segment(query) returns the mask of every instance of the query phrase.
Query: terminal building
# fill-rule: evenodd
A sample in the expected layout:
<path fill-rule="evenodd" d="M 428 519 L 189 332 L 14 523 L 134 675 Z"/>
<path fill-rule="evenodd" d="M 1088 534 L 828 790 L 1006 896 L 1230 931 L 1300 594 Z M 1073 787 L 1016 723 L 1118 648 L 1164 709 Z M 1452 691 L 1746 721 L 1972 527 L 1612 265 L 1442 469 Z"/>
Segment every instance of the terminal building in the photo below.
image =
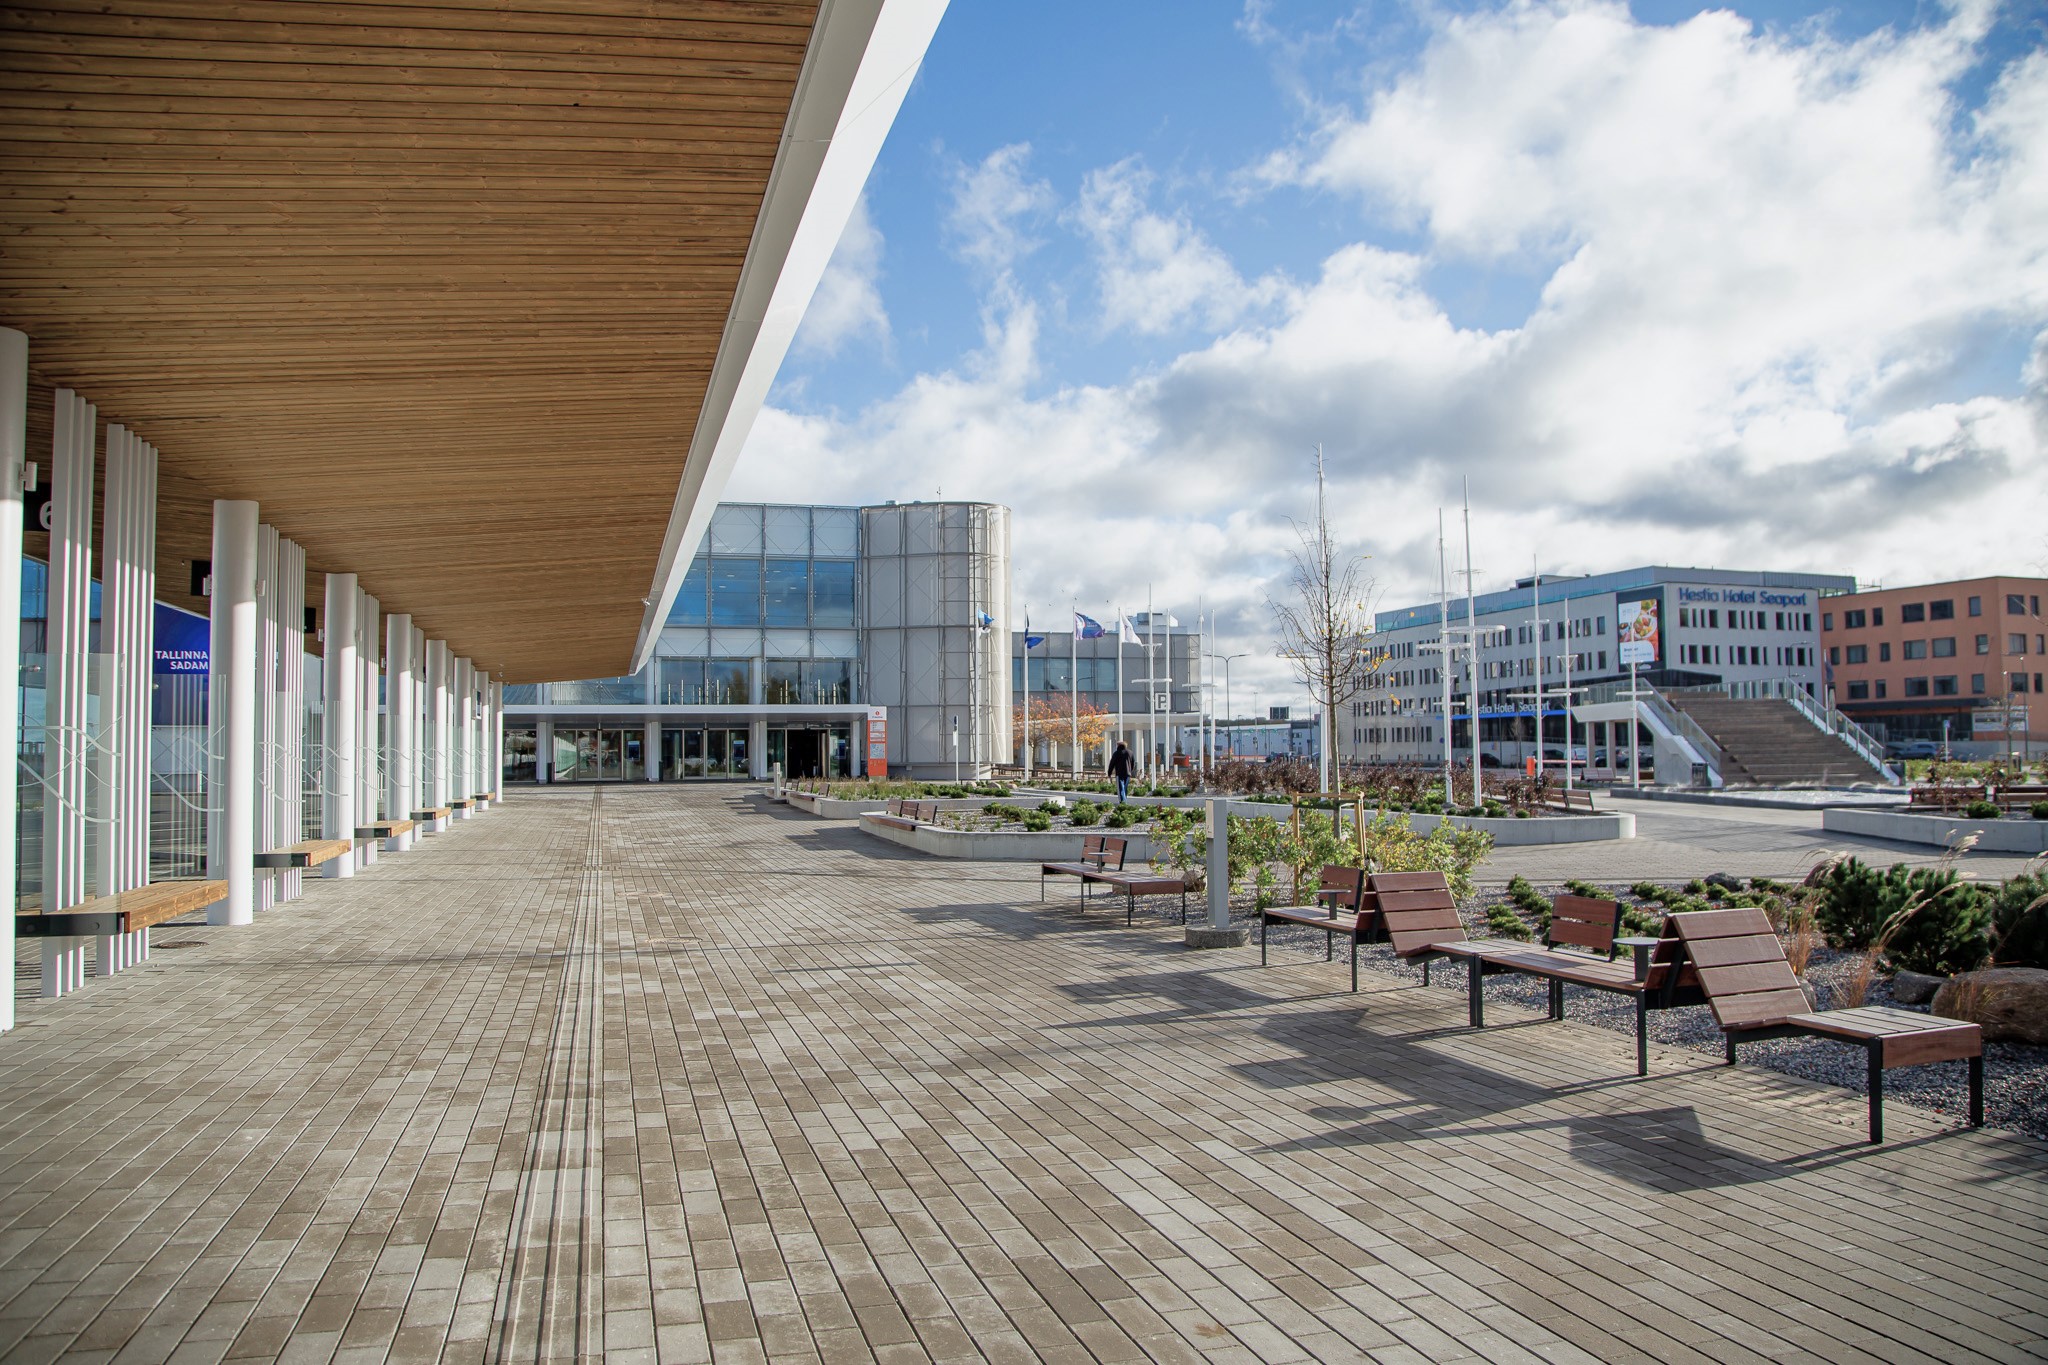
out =
<path fill-rule="evenodd" d="M 2048 715 L 2040 695 L 2048 673 L 2048 620 L 2041 614 L 2048 578 L 1990 577 L 1895 589 L 1875 589 L 1831 599 L 1821 614 L 1821 637 L 1837 706 L 1886 743 L 1946 744 L 1959 756 L 1985 757 L 2017 750 L 2028 754 L 2048 739 Z"/>
<path fill-rule="evenodd" d="M 966 775 L 1011 759 L 1012 670 L 1004 665 L 1010 596 L 1009 509 L 984 503 L 920 502 L 862 507 L 720 503 L 660 632 L 652 660 L 631 676 L 507 687 L 505 701 L 506 780 L 553 782 L 765 778 L 774 768 L 791 777 L 842 777 L 882 771 L 931 778 Z"/>
<path fill-rule="evenodd" d="M 1162 770 L 1199 752 L 1185 737 L 1187 727 L 1204 714 L 1204 636 L 1165 612 L 1133 612 L 1122 618 L 1075 622 L 1063 611 L 1058 619 L 1030 625 L 1028 693 L 1035 723 L 1032 766 L 1070 768 L 1073 764 L 1071 717 L 1078 711 L 1083 723 L 1081 766 L 1098 770 L 1106 765 L 1108 751 L 1119 741 L 1127 743 L 1144 771 Z M 1026 698 L 1026 630 L 1011 633 L 1010 687 L 1020 710 Z M 1022 763 L 1024 735 L 1018 726 L 1016 757 L 1004 761 Z"/>
<path fill-rule="evenodd" d="M 1646 566 L 1591 576 L 1519 581 L 1513 588 L 1479 595 L 1472 603 L 1477 649 L 1470 687 L 1463 650 L 1468 603 L 1452 598 L 1449 623 L 1459 650 L 1452 674 L 1449 722 L 1457 751 L 1468 752 L 1476 702 L 1481 753 L 1509 767 L 1542 750 L 1548 759 L 1566 757 L 1566 685 L 1581 704 L 1625 692 L 1630 674 L 1619 631 L 1628 621 L 1638 684 L 1668 692 L 1715 690 L 1734 698 L 1819 697 L 1826 686 L 1820 635 L 1824 599 L 1856 589 L 1848 576 Z M 1438 602 L 1377 613 L 1370 650 L 1377 667 L 1367 690 L 1339 711 L 1338 752 L 1343 761 L 1371 763 L 1440 760 L 1445 723 Z M 1572 731 L 1574 757 L 1597 768 L 1626 762 L 1604 750 L 1627 742 L 1604 721 Z M 1539 747 L 1536 695 L 1543 691 Z"/>

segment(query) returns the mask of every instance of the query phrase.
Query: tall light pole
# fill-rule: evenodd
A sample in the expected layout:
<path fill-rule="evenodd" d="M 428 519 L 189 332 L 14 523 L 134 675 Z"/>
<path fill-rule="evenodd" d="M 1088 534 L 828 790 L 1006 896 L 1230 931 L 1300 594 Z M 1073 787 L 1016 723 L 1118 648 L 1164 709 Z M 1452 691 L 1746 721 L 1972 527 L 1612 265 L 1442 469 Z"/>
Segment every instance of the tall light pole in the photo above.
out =
<path fill-rule="evenodd" d="M 1237 658 L 1248 657 L 1248 652 L 1240 652 L 1235 654 L 1210 656 L 1221 662 L 1225 673 L 1225 703 L 1224 708 L 1227 722 L 1235 719 L 1231 701 L 1230 664 Z M 1231 739 L 1231 756 L 1235 758 L 1235 736 L 1233 731 Z"/>

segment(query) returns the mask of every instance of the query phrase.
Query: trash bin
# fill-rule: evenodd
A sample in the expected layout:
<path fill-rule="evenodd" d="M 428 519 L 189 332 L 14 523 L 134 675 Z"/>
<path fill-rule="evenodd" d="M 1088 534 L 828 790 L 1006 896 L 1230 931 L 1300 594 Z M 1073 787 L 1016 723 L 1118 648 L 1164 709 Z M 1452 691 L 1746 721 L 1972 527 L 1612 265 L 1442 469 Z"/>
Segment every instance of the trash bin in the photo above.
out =
<path fill-rule="evenodd" d="M 1705 789 L 1710 788 L 1709 765 L 1701 762 L 1691 764 L 1691 786 L 1696 789 Z"/>

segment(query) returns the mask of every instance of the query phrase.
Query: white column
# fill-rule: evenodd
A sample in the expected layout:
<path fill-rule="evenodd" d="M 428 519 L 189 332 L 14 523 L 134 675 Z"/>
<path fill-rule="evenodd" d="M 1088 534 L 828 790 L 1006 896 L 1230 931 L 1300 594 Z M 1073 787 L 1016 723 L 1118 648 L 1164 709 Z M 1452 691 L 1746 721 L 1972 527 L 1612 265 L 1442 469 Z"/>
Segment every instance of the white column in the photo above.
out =
<path fill-rule="evenodd" d="M 411 680 L 412 720 L 411 789 L 405 816 L 412 819 L 414 813 L 429 805 L 431 718 L 428 712 L 430 694 L 427 684 L 427 641 L 423 631 L 416 626 L 412 629 L 411 652 L 412 676 Z M 427 831 L 417 826 L 413 832 L 414 843 Z"/>
<path fill-rule="evenodd" d="M 766 756 L 767 722 L 765 718 L 756 717 L 751 722 L 749 732 L 749 752 L 748 759 L 749 775 L 756 780 L 765 780 L 767 776 Z"/>
<path fill-rule="evenodd" d="M 255 807 L 255 740 L 257 619 L 255 593 L 258 505 L 251 501 L 215 500 L 212 559 L 209 725 L 213 738 L 215 779 L 210 802 L 209 877 L 227 882 L 228 898 L 208 909 L 209 924 L 249 924 L 253 918 Z"/>
<path fill-rule="evenodd" d="M 449 672 L 450 655 L 445 641 L 428 641 L 426 659 L 427 671 L 428 713 L 430 717 L 430 754 L 428 807 L 444 808 L 450 799 Z M 437 817 L 431 824 L 436 831 L 446 828 L 445 818 Z"/>
<path fill-rule="evenodd" d="M 364 592 L 358 596 L 357 626 L 360 712 L 358 722 L 358 771 L 356 821 L 358 827 L 377 821 L 382 787 L 379 715 L 379 683 L 380 601 Z M 354 854 L 358 867 L 368 866 L 376 861 L 377 844 L 374 840 L 357 843 Z"/>
<path fill-rule="evenodd" d="M 491 686 L 491 738 L 492 744 L 491 789 L 503 799 L 504 745 L 503 698 L 504 685 L 502 681 L 496 681 Z"/>
<path fill-rule="evenodd" d="M 85 858 L 88 745 L 90 545 L 96 409 L 66 388 L 55 393 L 52 459 L 46 667 L 43 832 L 43 906 L 46 911 L 60 911 L 86 898 L 87 867 Z M 43 995 L 56 997 L 83 984 L 86 939 L 43 938 Z"/>
<path fill-rule="evenodd" d="M 357 748 L 360 713 L 357 631 L 358 582 L 355 574 L 326 575 L 323 664 L 325 687 L 325 744 L 327 761 L 323 795 L 323 838 L 352 840 L 356 822 Z M 353 856 L 333 859 L 323 865 L 323 875 L 329 878 L 350 878 L 355 870 Z"/>
<path fill-rule="evenodd" d="M 26 460 L 27 336 L 18 330 L 0 327 L 0 757 L 19 754 L 19 672 L 21 569 L 23 542 L 22 486 Z M 17 781 L 0 780 L 0 883 L 12 911 L 17 877 L 19 812 Z M 0 917 L 0 1031 L 13 1029 L 15 1022 L 15 918 L 12 912 Z"/>
<path fill-rule="evenodd" d="M 548 784 L 551 780 L 551 762 L 553 751 L 554 728 L 552 719 L 541 718 L 536 721 L 536 784 Z"/>
<path fill-rule="evenodd" d="M 280 539 L 277 570 L 280 582 L 275 594 L 279 617 L 279 653 L 274 681 L 274 705 L 278 719 L 275 729 L 279 748 L 274 798 L 278 835 L 287 846 L 304 838 L 305 818 L 305 554 L 303 548 L 288 539 Z M 280 901 L 290 901 L 302 895 L 304 875 L 301 870 L 289 869 L 277 873 Z"/>
<path fill-rule="evenodd" d="M 645 777 L 648 782 L 658 782 L 662 727 L 659 719 L 651 719 L 646 722 L 643 743 L 643 754 L 645 770 Z"/>
<path fill-rule="evenodd" d="M 98 887 L 101 894 L 138 888 L 148 881 L 149 821 L 149 721 L 153 620 L 157 453 L 150 445 L 120 426 L 109 426 L 106 460 L 107 476 L 103 511 L 102 624 L 101 628 L 102 714 L 100 762 L 102 789 Z M 148 957 L 148 929 L 129 934 L 101 936 L 97 946 L 98 971 L 103 975 Z"/>
<path fill-rule="evenodd" d="M 469 707 L 469 660 L 455 655 L 448 663 L 448 697 L 450 734 L 449 795 L 443 805 L 466 799 L 471 794 L 469 765 L 471 742 Z M 469 818 L 469 807 L 465 806 L 455 812 L 455 819 Z"/>
<path fill-rule="evenodd" d="M 386 689 L 384 738 L 384 801 L 388 819 L 406 821 L 418 807 L 413 799 L 416 696 L 414 685 L 412 645 L 414 633 L 409 613 L 386 616 Z M 384 842 L 386 851 L 399 853 L 411 847 L 412 835 L 406 831 Z"/>
<path fill-rule="evenodd" d="M 281 611 L 277 593 L 282 580 L 279 570 L 279 536 L 272 526 L 258 525 L 255 579 L 257 622 L 256 652 L 255 773 L 255 820 L 254 847 L 258 853 L 285 848 L 299 840 L 298 832 L 284 831 L 279 789 L 281 782 L 279 755 L 282 728 L 276 683 L 281 664 Z M 253 878 L 253 906 L 256 911 L 268 910 L 283 899 L 278 873 L 264 870 Z"/>

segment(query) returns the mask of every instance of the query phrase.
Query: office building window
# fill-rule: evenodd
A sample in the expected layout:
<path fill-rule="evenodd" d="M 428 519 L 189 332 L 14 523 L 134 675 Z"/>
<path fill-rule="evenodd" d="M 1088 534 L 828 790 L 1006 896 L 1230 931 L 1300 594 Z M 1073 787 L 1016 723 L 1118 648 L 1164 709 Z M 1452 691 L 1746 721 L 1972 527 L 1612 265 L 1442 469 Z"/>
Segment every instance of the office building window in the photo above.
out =
<path fill-rule="evenodd" d="M 1958 695 L 1958 679 L 1954 676 L 1938 676 L 1933 679 L 1933 691 L 1936 696 L 1951 696 Z"/>
<path fill-rule="evenodd" d="M 1844 610 L 1844 629 L 1859 629 L 1864 627 L 1867 622 L 1866 610 L 1862 609 Z"/>
<path fill-rule="evenodd" d="M 2025 614 L 2026 609 L 2024 596 L 2020 594 L 2007 594 L 2006 599 L 2006 610 L 2007 614 L 2020 615 Z"/>
<path fill-rule="evenodd" d="M 1892 657 L 1891 646 L 1889 642 L 1880 642 L 1879 649 L 1879 662 L 1890 662 Z"/>
<path fill-rule="evenodd" d="M 1924 604 L 1914 603 L 1901 604 L 1900 611 L 1900 619 L 1902 623 L 1917 623 L 1926 620 L 1926 613 Z"/>
<path fill-rule="evenodd" d="M 1832 613 L 1822 613 L 1822 631 L 1827 632 L 1833 630 L 1833 617 Z"/>
<path fill-rule="evenodd" d="M 705 662 L 705 674 L 704 703 L 714 705 L 742 705 L 752 703 L 749 660 L 737 659 L 713 659 Z"/>
<path fill-rule="evenodd" d="M 1971 675 L 1971 692 L 1976 695 L 1984 695 L 1986 691 L 1986 675 L 1981 673 Z"/>
<path fill-rule="evenodd" d="M 802 627 L 809 624 L 810 565 L 808 560 L 779 558 L 766 560 L 762 572 L 765 607 L 764 624 L 770 627 Z"/>
<path fill-rule="evenodd" d="M 852 560 L 840 561 L 818 560 L 811 564 L 812 623 L 819 628 L 846 628 L 855 625 L 855 564 Z"/>
<path fill-rule="evenodd" d="M 1926 697 L 1930 695 L 1929 679 L 1925 677 L 1908 677 L 1904 683 L 1904 695 L 1909 698 Z"/>
<path fill-rule="evenodd" d="M 770 705 L 792 705 L 801 702 L 800 685 L 801 661 L 772 659 L 765 661 L 763 677 L 763 702 Z"/>
<path fill-rule="evenodd" d="M 1887 682 L 1881 679 L 1874 682 L 1874 699 L 1881 700 L 1886 699 L 1887 695 Z"/>
<path fill-rule="evenodd" d="M 1954 604 L 1952 599 L 1930 601 L 1928 605 L 1930 620 L 1954 620 Z"/>
<path fill-rule="evenodd" d="M 2013 633 L 2009 635 L 2007 654 L 2012 655 L 2025 655 L 2027 651 L 2027 640 L 2024 633 Z"/>
<path fill-rule="evenodd" d="M 1932 656 L 1937 658 L 1954 657 L 1957 653 L 1955 637 L 1943 637 L 1931 640 Z"/>
<path fill-rule="evenodd" d="M 1967 608 L 1969 617 L 1978 617 L 1982 615 L 1982 599 L 1978 596 L 1972 596 L 1967 599 Z"/>
<path fill-rule="evenodd" d="M 1975 636 L 1975 652 L 1980 655 L 1988 655 L 1991 651 L 1989 634 L 1980 633 Z"/>
<path fill-rule="evenodd" d="M 1847 698 L 1853 701 L 1868 700 L 1870 686 L 1868 682 L 1859 681 L 1849 683 L 1847 687 Z"/>
<path fill-rule="evenodd" d="M 1884 623 L 1884 612 L 1882 607 L 1873 607 L 1870 613 L 1872 626 L 1882 626 Z"/>
<path fill-rule="evenodd" d="M 1859 644 L 1846 647 L 1846 662 L 1852 665 L 1860 665 L 1868 663 L 1868 646 Z M 1834 664 L 1833 652 L 1831 648 L 1829 663 Z"/>
<path fill-rule="evenodd" d="M 759 560 L 728 557 L 713 557 L 710 566 L 710 624 L 721 627 L 761 626 L 761 565 Z"/>
<path fill-rule="evenodd" d="M 2023 693 L 2028 691 L 2028 675 L 2024 673 L 2016 673 L 2011 675 L 2009 691 L 2017 693 Z"/>
<path fill-rule="evenodd" d="M 704 557 L 700 556 L 690 565 L 668 617 L 668 625 L 701 627 L 708 624 L 707 607 L 707 580 Z"/>

